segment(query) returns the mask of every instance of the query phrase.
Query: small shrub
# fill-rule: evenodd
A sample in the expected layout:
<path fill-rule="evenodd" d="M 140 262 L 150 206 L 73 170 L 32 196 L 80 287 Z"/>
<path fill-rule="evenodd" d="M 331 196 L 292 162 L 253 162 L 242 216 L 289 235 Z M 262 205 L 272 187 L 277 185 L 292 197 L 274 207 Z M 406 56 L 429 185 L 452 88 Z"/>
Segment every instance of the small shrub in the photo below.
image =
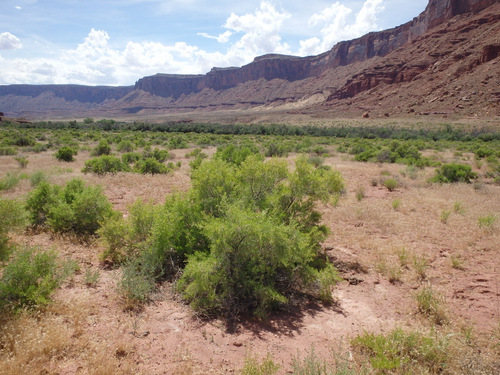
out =
<path fill-rule="evenodd" d="M 8 236 L 10 231 L 23 227 L 26 223 L 27 216 L 22 204 L 14 200 L 5 199 L 0 197 L 0 262 L 5 261 L 8 257 L 10 253 L 9 238 Z"/>
<path fill-rule="evenodd" d="M 112 156 L 108 155 L 104 155 L 99 157 L 91 159 L 85 162 L 85 166 L 82 170 L 83 173 L 93 173 L 99 175 L 103 175 L 109 173 L 127 172 L 130 171 L 130 167 L 126 164 L 122 162 L 119 158 Z"/>
<path fill-rule="evenodd" d="M 250 355 L 245 357 L 244 366 L 239 375 L 273 375 L 277 373 L 279 369 L 279 365 L 278 365 L 273 361 L 272 357 L 269 353 L 265 358 L 260 361 L 255 357 Z"/>
<path fill-rule="evenodd" d="M 96 156 L 109 155 L 111 152 L 111 147 L 106 139 L 101 139 L 91 153 L 92 156 Z"/>
<path fill-rule="evenodd" d="M 72 232 L 83 235 L 94 234 L 100 226 L 102 222 L 114 215 L 111 204 L 106 197 L 99 186 L 85 186 L 84 182 L 80 179 L 72 179 L 63 188 L 43 182 L 38 185 L 36 189 L 31 192 L 28 198 L 26 207 L 30 215 L 30 221 L 34 226 L 47 225 L 50 229 L 60 232 Z"/>
<path fill-rule="evenodd" d="M 453 211 L 461 215 L 464 215 L 465 213 L 465 209 L 463 207 L 462 202 L 455 202 Z"/>
<path fill-rule="evenodd" d="M 7 172 L 6 176 L 0 179 L 0 191 L 5 190 L 10 190 L 17 186 L 22 178 L 23 177 L 21 174 L 14 172 Z"/>
<path fill-rule="evenodd" d="M 92 287 L 96 287 L 98 283 L 100 276 L 99 270 L 97 269 L 93 271 L 90 267 L 85 269 L 84 280 L 84 284 L 87 286 Z"/>
<path fill-rule="evenodd" d="M 411 332 L 406 332 L 398 328 L 385 335 L 382 334 L 366 333 L 357 336 L 351 343 L 354 349 L 359 350 L 363 355 L 367 355 L 376 374 L 425 374 L 430 373 L 435 374 L 440 373 L 447 368 L 447 364 L 450 360 L 449 355 L 449 341 L 445 338 L 427 335 L 417 331 Z"/>
<path fill-rule="evenodd" d="M 446 224 L 448 221 L 450 214 L 451 216 L 451 211 L 445 210 L 443 210 L 440 215 L 440 221 L 444 224 Z"/>
<path fill-rule="evenodd" d="M 16 309 L 23 307 L 33 307 L 47 304 L 50 300 L 50 295 L 74 270 L 71 264 L 64 264 L 58 261 L 55 253 L 50 251 L 43 251 L 32 248 L 26 248 L 16 252 L 9 264 L 4 268 L 2 277 L 0 280 L 0 308 L 5 308 L 10 307 Z"/>
<path fill-rule="evenodd" d="M 452 268 L 459 270 L 463 270 L 465 269 L 464 264 L 464 260 L 461 256 L 457 255 L 451 255 L 451 262 Z"/>
<path fill-rule="evenodd" d="M 472 167 L 468 165 L 452 163 L 443 165 L 438 169 L 436 170 L 436 174 L 431 180 L 432 182 L 449 183 L 462 182 L 467 183 L 471 183 L 471 180 L 475 180 L 478 177 L 476 173 L 472 171 Z"/>
<path fill-rule="evenodd" d="M 427 277 L 428 261 L 425 257 L 421 256 L 414 256 L 413 259 L 413 266 L 418 278 L 421 280 L 423 280 Z"/>
<path fill-rule="evenodd" d="M 397 254 L 399 261 L 401 267 L 408 268 L 410 262 L 409 261 L 409 257 L 410 259 L 408 252 L 405 248 L 402 248 Z"/>
<path fill-rule="evenodd" d="M 401 202 L 401 200 L 400 199 L 396 199 L 392 201 L 392 206 L 393 210 L 397 211 L 399 209 Z"/>
<path fill-rule="evenodd" d="M 75 160 L 74 158 L 77 154 L 77 151 L 70 147 L 66 146 L 61 148 L 56 152 L 55 156 L 57 160 L 67 162 L 71 162 Z"/>
<path fill-rule="evenodd" d="M 435 324 L 441 325 L 446 322 L 446 318 L 445 313 L 442 306 L 444 299 L 440 294 L 436 292 L 429 286 L 422 288 L 420 292 L 416 294 L 417 304 L 417 309 L 419 313 L 424 315 L 433 320 Z"/>
<path fill-rule="evenodd" d="M 127 164 L 132 164 L 140 160 L 143 157 L 138 153 L 134 152 L 130 152 L 128 153 L 124 153 L 122 156 L 122 161 Z"/>
<path fill-rule="evenodd" d="M 492 214 L 487 214 L 489 215 L 483 216 L 478 218 L 478 222 L 479 228 L 484 229 L 491 230 L 493 227 L 494 223 L 495 223 L 497 218 L 496 215 Z"/>
<path fill-rule="evenodd" d="M 358 201 L 361 201 L 364 197 L 365 199 L 365 191 L 363 187 L 360 187 L 356 192 L 356 197 Z"/>
<path fill-rule="evenodd" d="M 29 162 L 28 158 L 25 156 L 18 156 L 13 159 L 16 160 L 21 168 L 26 168 Z"/>
<path fill-rule="evenodd" d="M 147 158 L 137 162 L 134 167 L 134 171 L 143 174 L 168 174 L 173 169 L 168 167 L 154 158 Z"/>
<path fill-rule="evenodd" d="M 391 192 L 395 190 L 399 185 L 397 181 L 398 180 L 392 179 L 385 179 L 384 182 L 384 186 Z"/>
<path fill-rule="evenodd" d="M 133 144 L 130 140 L 123 140 L 118 144 L 117 149 L 118 152 L 129 153 L 133 151 L 134 151 L 135 148 Z"/>
<path fill-rule="evenodd" d="M 30 185 L 33 187 L 37 187 L 40 183 L 49 181 L 48 180 L 48 178 L 44 171 L 39 170 L 37 171 L 32 173 L 29 178 L 30 182 Z"/>

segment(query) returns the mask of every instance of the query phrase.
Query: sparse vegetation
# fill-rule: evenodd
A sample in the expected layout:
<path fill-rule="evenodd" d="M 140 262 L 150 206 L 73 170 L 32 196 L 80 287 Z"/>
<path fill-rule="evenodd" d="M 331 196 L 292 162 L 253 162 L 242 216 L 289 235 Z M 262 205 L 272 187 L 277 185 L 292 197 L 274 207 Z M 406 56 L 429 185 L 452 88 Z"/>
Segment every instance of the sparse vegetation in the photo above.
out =
<path fill-rule="evenodd" d="M 1 288 L 1 294 L 0 373 L 56 373 L 81 366 L 84 373 L 141 373 L 147 367 L 144 343 L 161 354 L 158 361 L 174 374 L 226 371 L 256 374 L 286 372 L 300 374 L 498 374 L 498 333 L 483 326 L 499 323 L 483 313 L 481 325 L 475 325 L 478 304 L 495 310 L 494 256 L 498 247 L 497 215 L 498 207 L 498 152 L 500 136 L 468 125 L 457 131 L 417 122 L 409 129 L 400 124 L 388 128 L 339 126 L 226 125 L 125 123 L 103 120 L 37 123 L 26 125 L 2 124 L 0 131 L 0 196 Z M 436 167 L 441 173 L 450 162 L 473 167 L 470 184 L 426 184 Z M 367 324 L 377 330 L 357 335 L 344 350 L 328 355 L 329 347 L 367 320 L 357 307 L 363 305 L 375 312 Z M 155 324 L 161 323 L 173 338 L 180 335 L 193 354 L 188 355 L 165 340 L 160 348 Z M 53 278 L 32 272 L 37 254 L 54 258 Z M 72 169 L 52 156 L 65 147 L 80 151 Z M 120 166 L 89 167 L 85 176 L 80 170 L 85 162 L 107 157 L 119 160 Z M 137 175 L 146 159 L 176 173 Z M 29 292 L 22 291 L 21 283 L 8 283 L 4 276 L 25 273 Z M 99 141 L 117 154 L 89 158 Z M 97 207 L 111 207 L 106 195 L 120 213 L 109 210 L 91 225 L 86 220 L 97 216 Z M 396 193 L 384 193 L 387 179 L 397 181 Z M 30 162 L 24 171 L 12 155 L 24 155 Z M 438 291 L 452 286 L 454 296 L 446 301 Z M 262 337 L 241 345 L 239 333 Z M 301 351 L 311 340 L 322 343 L 318 350 Z M 414 328 L 385 333 L 395 323 Z M 465 329 L 455 317 L 455 310 L 469 322 Z M 181 300 L 192 305 L 195 319 L 180 304 Z M 200 348 L 201 340 L 212 354 L 209 361 Z M 67 258 L 78 259 L 83 269 L 75 273 L 76 261 L 61 261 Z M 243 365 L 243 349 L 251 347 L 252 352 Z M 31 255 L 17 260 L 26 247 Z M 227 355 L 215 350 L 228 345 Z M 343 179 L 351 192 L 344 196 Z M 344 280 L 332 293 L 339 276 Z M 81 187 L 95 191 L 82 195 Z M 478 285 L 473 294 L 467 285 Z M 354 326 L 342 324 L 347 317 Z"/>
<path fill-rule="evenodd" d="M 66 146 L 64 146 L 57 151 L 55 155 L 56 159 L 66 162 L 71 162 L 75 160 L 74 158 L 78 153 L 76 150 L 70 147 Z"/>
<path fill-rule="evenodd" d="M 0 309 L 4 309 L 8 308 L 17 309 L 24 307 L 33 307 L 46 304 L 50 301 L 50 297 L 53 292 L 61 283 L 75 269 L 59 262 L 54 252 L 44 251 L 32 248 L 25 248 L 16 251 L 14 256 L 3 270 L 2 276 L 0 280 Z"/>

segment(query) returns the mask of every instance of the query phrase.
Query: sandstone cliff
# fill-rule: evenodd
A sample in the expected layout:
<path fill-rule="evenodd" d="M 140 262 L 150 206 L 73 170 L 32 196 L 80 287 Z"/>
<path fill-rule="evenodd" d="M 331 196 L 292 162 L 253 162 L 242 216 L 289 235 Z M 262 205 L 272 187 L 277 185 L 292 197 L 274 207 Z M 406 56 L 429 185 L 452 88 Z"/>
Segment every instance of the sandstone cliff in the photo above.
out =
<path fill-rule="evenodd" d="M 442 79 L 452 79 L 479 71 L 478 66 L 485 66 L 477 83 L 492 75 L 486 69 L 493 69 L 500 51 L 499 28 L 500 0 L 430 0 L 424 12 L 406 24 L 384 31 L 370 33 L 354 40 L 340 42 L 323 54 L 303 58 L 273 54 L 259 57 L 243 67 L 215 68 L 203 75 L 182 75 L 160 74 L 140 79 L 132 87 L 91 87 L 72 85 L 22 85 L 0 86 L 0 109 L 11 115 L 34 117 L 48 115 L 113 116 L 141 114 L 145 116 L 156 113 L 201 110 L 217 110 L 243 108 L 289 106 L 301 107 L 299 113 L 312 108 L 329 111 L 333 108 L 348 108 L 356 99 L 358 109 L 371 108 L 370 99 L 360 94 L 391 85 L 412 85 L 414 81 L 423 82 L 422 77 L 431 82 L 415 88 L 413 92 L 424 91 L 429 87 L 442 87 Z M 497 73 L 488 78 L 489 85 L 495 85 L 498 77 L 498 68 Z"/>

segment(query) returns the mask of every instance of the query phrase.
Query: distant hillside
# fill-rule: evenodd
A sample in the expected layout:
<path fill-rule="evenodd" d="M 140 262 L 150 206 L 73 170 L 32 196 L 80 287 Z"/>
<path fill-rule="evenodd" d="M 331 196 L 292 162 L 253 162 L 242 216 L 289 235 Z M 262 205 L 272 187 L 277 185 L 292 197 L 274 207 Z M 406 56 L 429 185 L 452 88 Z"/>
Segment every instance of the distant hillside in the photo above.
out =
<path fill-rule="evenodd" d="M 162 74 L 141 78 L 132 87 L 92 87 L 72 85 L 22 85 L 0 86 L 0 108 L 8 117 L 20 116 L 35 118 L 64 116 L 83 117 L 146 117 L 166 113 L 188 113 L 192 111 L 261 110 L 322 116 L 357 116 L 368 111 L 375 115 L 440 114 L 474 115 L 491 117 L 500 115 L 500 69 L 498 57 L 500 53 L 500 5 L 498 0 L 430 0 L 425 11 L 408 23 L 389 30 L 374 32 L 353 40 L 341 42 L 323 54 L 304 58 L 272 54 L 255 58 L 253 62 L 242 67 L 228 68 L 214 68 L 206 75 L 180 75 Z"/>

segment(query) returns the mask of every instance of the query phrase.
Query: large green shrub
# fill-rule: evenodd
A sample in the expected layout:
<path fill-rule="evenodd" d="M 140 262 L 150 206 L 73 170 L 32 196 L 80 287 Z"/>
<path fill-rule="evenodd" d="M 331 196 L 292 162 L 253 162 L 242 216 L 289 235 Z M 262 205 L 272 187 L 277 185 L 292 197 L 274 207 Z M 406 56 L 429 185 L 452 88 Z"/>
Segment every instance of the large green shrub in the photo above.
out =
<path fill-rule="evenodd" d="M 203 228 L 210 245 L 210 253 L 204 255 L 200 253 L 190 256 L 185 271 L 178 284 L 179 289 L 183 292 L 184 297 L 197 310 L 207 313 L 223 313 L 231 315 L 251 311 L 261 316 L 287 302 L 290 294 L 298 289 L 329 300 L 330 289 L 337 279 L 333 267 L 329 266 L 319 270 L 312 266 L 317 255 L 307 235 L 299 230 L 296 226 L 279 223 L 264 213 L 241 209 L 232 205 L 224 218 L 214 218 L 205 223 Z"/>
<path fill-rule="evenodd" d="M 477 173 L 472 172 L 472 167 L 468 165 L 453 163 L 443 165 L 436 170 L 436 175 L 432 179 L 433 182 L 449 183 L 460 182 L 470 183 L 472 179 L 473 180 L 478 178 Z"/>
<path fill-rule="evenodd" d="M 111 147 L 106 139 L 101 139 L 97 145 L 96 145 L 91 154 L 93 155 L 91 156 L 96 156 L 109 155 L 111 152 Z"/>
<path fill-rule="evenodd" d="M 86 161 L 83 169 L 82 170 L 83 173 L 92 173 L 100 175 L 111 173 L 126 172 L 130 171 L 129 165 L 123 162 L 119 158 L 109 155 L 104 155 L 99 157 L 91 159 Z"/>
<path fill-rule="evenodd" d="M 66 146 L 64 146 L 57 151 L 55 155 L 56 159 L 61 160 L 59 161 L 71 162 L 75 160 L 73 157 L 77 155 L 77 151 L 74 149 L 70 147 Z"/>
<path fill-rule="evenodd" d="M 315 210 L 315 204 L 320 200 L 327 202 L 333 194 L 339 194 L 343 188 L 343 182 L 339 174 L 327 168 L 316 168 L 307 161 L 307 157 L 298 157 L 293 172 L 289 171 L 285 160 L 274 159 L 266 162 L 258 155 L 250 155 L 237 166 L 217 158 L 211 161 L 204 161 L 192 174 L 192 189 L 185 195 L 175 195 L 169 198 L 155 220 L 149 248 L 138 255 L 141 261 L 131 262 L 126 275 L 129 280 L 142 274 L 145 279 L 173 276 L 184 270 L 178 282 L 178 289 L 186 300 L 197 310 L 206 314 L 224 314 L 229 315 L 248 312 L 263 316 L 271 310 L 288 303 L 290 296 L 305 293 L 326 301 L 331 300 L 331 287 L 337 280 L 335 269 L 319 254 L 320 244 L 328 231 L 320 224 L 321 214 Z M 140 266 L 147 263 L 148 267 Z"/>
<path fill-rule="evenodd" d="M 73 232 L 79 234 L 94 234 L 100 227 L 103 222 L 114 215 L 111 204 L 99 186 L 86 186 L 84 182 L 80 179 L 73 179 L 63 187 L 42 182 L 31 192 L 28 198 L 26 207 L 30 215 L 31 223 L 36 226 L 45 225 L 51 229 L 58 232 Z"/>
<path fill-rule="evenodd" d="M 167 174 L 172 171 L 173 168 L 167 166 L 161 162 L 154 158 L 147 158 L 138 161 L 134 166 L 133 171 L 143 174 Z"/>

